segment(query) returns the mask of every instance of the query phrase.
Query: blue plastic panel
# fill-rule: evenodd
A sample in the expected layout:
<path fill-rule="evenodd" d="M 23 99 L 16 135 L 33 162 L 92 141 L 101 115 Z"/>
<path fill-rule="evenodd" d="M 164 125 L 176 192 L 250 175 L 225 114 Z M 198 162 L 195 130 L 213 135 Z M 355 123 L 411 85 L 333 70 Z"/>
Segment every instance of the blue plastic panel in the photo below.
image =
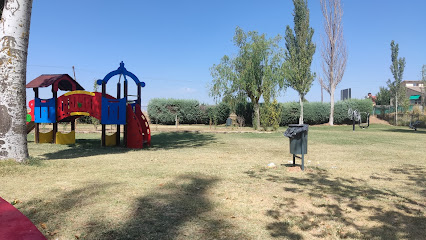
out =
<path fill-rule="evenodd" d="M 126 123 L 126 100 L 125 98 L 119 99 L 108 99 L 103 97 L 102 100 L 102 109 L 101 124 L 118 124 L 125 125 Z"/>
<path fill-rule="evenodd" d="M 34 118 L 34 122 L 37 123 L 56 123 L 56 119 L 55 102 L 53 98 L 49 99 L 45 99 L 35 98 Z"/>

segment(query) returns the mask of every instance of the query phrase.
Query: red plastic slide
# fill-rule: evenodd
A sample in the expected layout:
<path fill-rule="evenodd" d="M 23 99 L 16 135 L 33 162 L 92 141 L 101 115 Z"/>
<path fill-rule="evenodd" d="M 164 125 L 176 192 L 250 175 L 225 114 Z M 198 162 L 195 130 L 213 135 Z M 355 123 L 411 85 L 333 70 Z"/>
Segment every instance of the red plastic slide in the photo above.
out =
<path fill-rule="evenodd" d="M 47 240 L 43 235 L 31 221 L 24 215 L 12 205 L 6 201 L 0 197 L 0 239 L 15 240 Z"/>
<path fill-rule="evenodd" d="M 151 134 L 148 122 L 146 118 L 142 112 L 140 105 L 136 104 L 135 106 L 135 110 L 133 110 L 131 105 L 127 105 L 127 132 L 128 130 L 127 137 L 127 148 L 143 148 L 143 144 L 145 143 L 149 146 L 151 142 Z"/>

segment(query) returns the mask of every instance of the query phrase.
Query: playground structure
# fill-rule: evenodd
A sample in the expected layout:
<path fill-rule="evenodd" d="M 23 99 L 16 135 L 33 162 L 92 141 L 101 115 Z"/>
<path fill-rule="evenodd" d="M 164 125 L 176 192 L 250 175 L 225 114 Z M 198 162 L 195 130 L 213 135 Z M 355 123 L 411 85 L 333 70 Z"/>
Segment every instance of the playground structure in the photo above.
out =
<path fill-rule="evenodd" d="M 369 126 L 369 121 L 370 113 L 366 112 L 361 112 L 357 110 L 352 110 L 352 108 L 349 108 L 348 111 L 348 116 L 352 122 L 353 127 L 353 131 L 355 131 L 355 125 L 357 121 L 359 126 L 359 127 L 363 129 L 368 128 Z M 366 116 L 366 122 L 364 123 L 362 123 L 362 114 L 365 114 Z"/>
<path fill-rule="evenodd" d="M 75 120 L 82 116 L 91 116 L 99 120 L 102 125 L 102 133 L 101 142 L 102 146 L 119 146 L 121 141 L 120 135 L 121 125 L 124 125 L 124 132 L 123 145 L 129 148 L 143 148 L 144 144 L 150 145 L 151 141 L 151 133 L 148 122 L 141 110 L 141 88 L 145 87 L 145 83 L 140 81 L 136 76 L 125 68 L 122 61 L 118 69 L 107 74 L 103 79 L 97 80 L 97 84 L 102 86 L 102 92 L 88 92 L 67 74 L 42 75 L 28 83 L 26 88 L 33 88 L 35 95 L 35 99 L 29 102 L 30 111 L 27 117 L 27 134 L 35 128 L 35 143 L 75 144 Z M 106 87 L 109 80 L 119 74 L 119 80 L 117 84 L 117 94 L 116 99 L 106 93 Z M 127 77 L 130 77 L 135 83 L 137 87 L 137 99 L 132 101 L 128 101 L 128 82 Z M 39 88 L 52 86 L 53 98 L 47 99 L 39 99 Z M 71 122 L 71 132 L 67 133 L 62 133 L 58 131 L 58 122 Z M 53 123 L 53 130 L 47 133 L 40 133 L 40 123 Z M 107 135 L 106 130 L 106 125 L 117 125 L 117 131 L 111 135 Z M 122 75 L 124 79 L 124 95 L 121 99 L 121 79 Z M 57 98 L 58 90 L 70 91 Z"/>

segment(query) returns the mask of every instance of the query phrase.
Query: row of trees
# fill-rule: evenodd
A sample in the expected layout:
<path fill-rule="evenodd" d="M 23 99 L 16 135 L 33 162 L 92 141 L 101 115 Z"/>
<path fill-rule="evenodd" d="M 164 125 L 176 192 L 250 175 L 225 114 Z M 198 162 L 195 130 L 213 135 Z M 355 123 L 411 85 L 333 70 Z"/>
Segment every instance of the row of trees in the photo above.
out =
<path fill-rule="evenodd" d="M 399 105 L 409 105 L 409 100 L 406 96 L 406 87 L 401 84 L 403 79 L 403 75 L 405 67 L 406 62 L 404 57 L 398 57 L 399 53 L 399 45 L 392 40 L 391 45 L 391 64 L 390 69 L 394 79 L 388 79 L 386 87 L 380 87 L 379 91 L 376 97 L 376 105 L 386 105 L 393 104 L 397 112 L 397 110 Z M 421 72 L 422 76 L 422 82 L 424 87 L 426 84 L 426 65 L 423 65 Z M 423 104 L 426 97 L 426 92 L 423 86 L 422 92 Z M 398 114 L 395 114 L 395 124 L 399 123 L 398 122 Z"/>
<path fill-rule="evenodd" d="M 293 0 L 294 8 L 293 14 L 294 18 L 294 30 L 290 26 L 286 26 L 285 37 L 285 49 L 280 47 L 281 35 L 268 39 L 265 34 L 260 34 L 255 31 L 245 32 L 237 26 L 233 40 L 234 44 L 239 50 L 235 58 L 231 58 L 226 55 L 221 59 L 220 63 L 211 67 L 211 73 L 213 80 L 210 90 L 211 96 L 233 105 L 248 98 L 254 106 L 254 127 L 258 128 L 260 124 L 260 113 L 259 102 L 262 97 L 266 105 L 273 104 L 276 97 L 283 89 L 290 87 L 297 91 L 299 95 L 300 111 L 299 124 L 303 124 L 303 104 L 306 95 L 310 89 L 316 76 L 310 69 L 316 46 L 312 41 L 314 31 L 309 25 L 309 13 L 307 0 Z M 343 13 L 340 0 L 321 0 L 322 11 L 324 19 L 324 30 L 322 54 L 323 58 L 323 77 L 319 78 L 320 84 L 329 92 L 331 101 L 330 119 L 329 123 L 333 126 L 334 104 L 334 91 L 342 79 L 345 70 L 347 57 L 346 48 L 343 37 L 342 17 Z"/>

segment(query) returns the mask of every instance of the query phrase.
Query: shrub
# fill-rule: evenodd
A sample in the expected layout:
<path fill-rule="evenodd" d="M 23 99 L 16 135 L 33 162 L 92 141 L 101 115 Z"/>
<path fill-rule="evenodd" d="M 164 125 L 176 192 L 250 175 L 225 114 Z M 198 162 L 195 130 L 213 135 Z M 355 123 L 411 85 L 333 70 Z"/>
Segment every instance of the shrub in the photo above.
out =
<path fill-rule="evenodd" d="M 266 132 L 270 126 L 274 131 L 278 129 L 281 118 L 281 107 L 278 103 L 276 99 L 271 103 L 266 103 L 262 104 L 260 110 L 261 113 L 260 118 L 261 122 L 261 126 Z"/>
<path fill-rule="evenodd" d="M 177 115 L 180 124 L 185 124 L 200 123 L 202 119 L 201 118 L 202 114 L 198 100 L 167 99 L 162 99 L 156 98 L 149 101 L 148 107 L 148 113 L 153 123 L 170 124 L 174 124 Z"/>

